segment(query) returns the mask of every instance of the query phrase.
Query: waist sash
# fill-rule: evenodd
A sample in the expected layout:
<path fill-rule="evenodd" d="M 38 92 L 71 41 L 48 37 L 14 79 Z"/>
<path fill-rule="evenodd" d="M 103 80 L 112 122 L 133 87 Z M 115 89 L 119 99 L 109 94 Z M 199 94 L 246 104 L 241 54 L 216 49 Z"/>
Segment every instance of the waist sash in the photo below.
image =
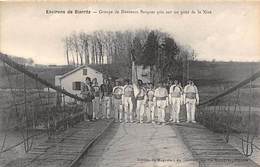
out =
<path fill-rule="evenodd" d="M 191 92 L 187 92 L 186 94 L 186 98 L 195 99 L 196 97 L 196 93 Z"/>
<path fill-rule="evenodd" d="M 139 100 L 144 100 L 144 96 L 137 96 L 136 99 Z"/>
<path fill-rule="evenodd" d="M 94 95 L 95 97 L 99 97 L 100 95 L 100 93 L 99 92 L 95 92 Z"/>
<path fill-rule="evenodd" d="M 110 92 L 104 92 L 104 96 L 110 96 Z"/>
<path fill-rule="evenodd" d="M 156 100 L 166 100 L 166 97 L 156 97 Z"/>
<path fill-rule="evenodd" d="M 148 101 L 153 101 L 153 97 L 148 97 Z"/>
<path fill-rule="evenodd" d="M 122 95 L 120 94 L 114 94 L 114 98 L 117 99 L 121 99 L 122 97 Z"/>
<path fill-rule="evenodd" d="M 172 92 L 171 95 L 171 97 L 181 97 L 181 93 L 179 92 Z"/>
<path fill-rule="evenodd" d="M 132 92 L 125 92 L 124 96 L 125 94 L 125 97 L 133 97 L 134 95 L 134 93 Z"/>

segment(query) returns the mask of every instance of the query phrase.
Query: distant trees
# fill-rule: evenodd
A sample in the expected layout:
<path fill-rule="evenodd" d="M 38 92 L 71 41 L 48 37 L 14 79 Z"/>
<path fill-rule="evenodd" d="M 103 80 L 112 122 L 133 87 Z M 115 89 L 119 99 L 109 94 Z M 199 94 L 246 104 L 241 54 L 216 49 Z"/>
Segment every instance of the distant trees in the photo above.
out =
<path fill-rule="evenodd" d="M 10 56 L 12 60 L 20 64 L 25 65 L 33 65 L 34 64 L 34 60 L 31 58 L 27 58 L 15 56 L 10 55 L 12 56 Z"/>
<path fill-rule="evenodd" d="M 165 79 L 169 75 L 177 75 L 182 74 L 185 60 L 194 60 L 194 55 L 191 48 L 184 47 L 177 43 L 171 35 L 155 30 L 150 31 L 146 29 L 143 30 L 129 31 L 98 31 L 88 34 L 83 32 L 77 33 L 73 33 L 63 39 L 65 54 L 68 64 L 76 66 L 87 64 L 119 64 L 124 67 L 131 67 L 132 57 L 136 62 L 136 64 L 141 64 L 145 66 L 151 66 L 153 78 Z"/>
<path fill-rule="evenodd" d="M 141 64 L 147 65 L 151 66 L 152 76 L 153 79 L 156 83 L 156 81 L 166 79 L 169 75 L 172 79 L 172 77 L 176 77 L 183 76 L 187 79 L 187 66 L 188 60 L 193 60 L 195 59 L 194 52 L 191 48 L 187 47 L 184 47 L 176 43 L 176 41 L 169 34 L 160 32 L 161 31 L 151 31 L 148 35 L 147 39 L 143 47 L 143 53 L 141 54 L 141 58 L 139 58 Z"/>
<path fill-rule="evenodd" d="M 132 45 L 132 41 L 134 36 L 134 32 L 127 31 L 125 32 L 115 31 L 117 32 L 106 31 L 108 32 L 101 31 L 97 31 L 90 34 L 87 34 L 83 32 L 76 34 L 75 32 L 71 34 L 63 39 L 65 53 L 66 59 L 68 64 L 72 65 L 77 66 L 85 64 L 97 64 L 118 63 L 125 62 L 129 58 Z"/>
<path fill-rule="evenodd" d="M 151 31 L 148 36 L 146 41 L 144 45 L 143 55 L 141 55 L 140 63 L 146 65 L 151 65 L 149 66 L 155 65 L 160 63 L 160 57 L 158 55 L 159 41 L 158 37 L 155 33 L 154 31 Z M 158 63 L 157 61 L 158 59 Z"/>

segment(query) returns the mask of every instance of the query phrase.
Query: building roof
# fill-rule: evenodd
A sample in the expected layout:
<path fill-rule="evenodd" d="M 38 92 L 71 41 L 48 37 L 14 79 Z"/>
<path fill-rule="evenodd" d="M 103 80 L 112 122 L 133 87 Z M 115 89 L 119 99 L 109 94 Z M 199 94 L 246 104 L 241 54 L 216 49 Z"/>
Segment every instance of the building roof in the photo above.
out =
<path fill-rule="evenodd" d="M 62 79 L 69 75 L 70 75 L 82 69 L 87 67 L 90 68 L 91 68 L 96 71 L 100 73 L 103 73 L 101 71 L 89 66 L 90 65 L 84 65 L 77 67 L 74 69 L 60 76 L 59 79 Z"/>
<path fill-rule="evenodd" d="M 76 72 L 77 71 L 82 69 L 83 68 L 87 67 L 92 69 L 98 72 L 103 74 L 106 77 L 111 77 L 112 79 L 121 78 L 129 78 L 130 73 L 129 72 L 129 66 L 127 64 L 121 63 L 117 63 L 119 64 L 95 64 L 83 65 L 76 68 L 60 76 L 60 80 L 61 79 Z M 136 65 L 139 66 L 141 65 Z"/>
<path fill-rule="evenodd" d="M 105 76 L 107 77 L 111 77 L 113 79 L 119 78 L 126 75 L 125 71 L 125 66 L 120 64 L 101 64 L 103 65 L 99 64 L 91 64 L 87 66 L 89 66 L 89 67 L 94 69 L 100 72 Z M 124 69 L 123 69 L 119 67 L 123 67 Z"/>

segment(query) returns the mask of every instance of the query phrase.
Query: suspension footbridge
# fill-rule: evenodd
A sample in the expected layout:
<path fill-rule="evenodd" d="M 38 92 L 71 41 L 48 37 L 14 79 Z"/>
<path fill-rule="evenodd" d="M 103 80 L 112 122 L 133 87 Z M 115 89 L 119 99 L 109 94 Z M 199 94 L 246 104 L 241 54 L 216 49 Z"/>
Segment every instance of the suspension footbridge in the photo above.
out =
<path fill-rule="evenodd" d="M 208 98 L 199 105 L 196 114 L 197 123 L 185 123 L 185 112 L 182 107 L 181 123 L 164 125 L 127 123 L 116 123 L 111 119 L 89 122 L 83 121 L 84 112 L 82 106 L 84 99 L 72 94 L 61 88 L 57 87 L 30 71 L 23 65 L 18 64 L 10 59 L 7 55 L 0 53 L 0 59 L 3 65 L 5 79 L 9 86 L 8 90 L 2 91 L 1 102 L 1 109 L 4 125 L 1 135 L 1 143 L 0 158 L 2 166 L 65 166 L 69 167 L 82 166 L 121 166 L 235 166 L 259 166 L 251 157 L 259 155 L 258 134 L 260 108 L 258 103 L 260 92 L 256 90 L 258 81 L 260 77 L 260 72 L 254 73 L 247 78 L 214 96 Z M 22 156 L 18 156 L 13 159 L 8 159 L 8 154 L 18 153 L 23 152 Z M 233 140 L 239 141 L 239 147 L 234 146 Z M 69 103 L 65 103 L 65 98 L 74 99 Z"/>

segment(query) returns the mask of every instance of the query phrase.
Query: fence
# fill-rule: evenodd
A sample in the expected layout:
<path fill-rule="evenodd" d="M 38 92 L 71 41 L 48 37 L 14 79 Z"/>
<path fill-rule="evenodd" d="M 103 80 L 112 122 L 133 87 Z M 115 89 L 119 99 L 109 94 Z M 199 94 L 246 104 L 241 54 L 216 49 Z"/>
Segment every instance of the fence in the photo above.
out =
<path fill-rule="evenodd" d="M 0 97 L 1 104 L 0 111 L 2 122 L 1 130 L 3 135 L 1 141 L 1 148 L 0 153 L 6 152 L 22 144 L 24 145 L 24 151 L 27 152 L 33 147 L 35 137 L 40 135 L 46 133 L 49 138 L 55 136 L 56 132 L 67 129 L 72 126 L 77 122 L 82 120 L 83 111 L 82 106 L 83 99 L 64 90 L 55 86 L 26 69 L 26 66 L 17 63 L 13 61 L 6 55 L 0 53 L 0 59 L 3 63 L 2 80 L 7 82 L 8 86 L 8 89 L 2 89 Z M 14 131 L 18 135 L 16 143 L 8 143 L 10 139 L 8 139 L 10 131 Z M 74 99 L 74 102 L 66 104 L 64 99 L 68 97 Z"/>
<path fill-rule="evenodd" d="M 257 147 L 254 140 L 258 136 L 259 132 L 258 128 L 260 124 L 260 91 L 258 83 L 260 83 L 260 71 L 259 71 L 236 85 L 228 89 L 216 96 L 206 101 L 201 103 L 198 108 L 196 119 L 201 123 L 210 129 L 214 131 L 223 133 L 225 138 L 226 142 L 229 142 L 230 136 L 232 135 L 241 140 L 241 145 L 243 153 L 247 156 L 251 156 L 255 149 L 260 150 L 258 145 Z"/>

